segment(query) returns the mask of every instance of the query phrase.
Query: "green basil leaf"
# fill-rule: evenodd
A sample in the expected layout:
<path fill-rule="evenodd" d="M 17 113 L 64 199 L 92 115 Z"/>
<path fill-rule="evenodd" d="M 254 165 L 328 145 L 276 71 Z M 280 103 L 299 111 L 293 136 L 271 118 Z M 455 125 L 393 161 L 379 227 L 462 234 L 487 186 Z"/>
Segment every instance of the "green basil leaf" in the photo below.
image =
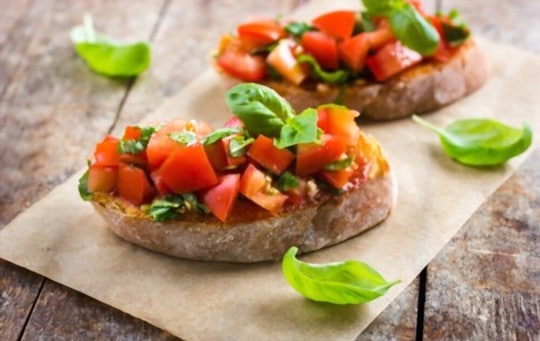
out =
<path fill-rule="evenodd" d="M 197 134 L 191 131 L 183 131 L 181 132 L 176 132 L 168 134 L 169 138 L 184 145 L 189 146 L 196 144 L 198 140 L 197 139 Z"/>
<path fill-rule="evenodd" d="M 280 135 L 281 128 L 289 118 L 294 117 L 294 111 L 290 104 L 285 100 L 275 91 L 265 86 L 253 83 L 243 83 L 233 87 L 226 95 L 226 101 L 229 108 L 232 112 L 244 122 L 246 130 L 252 135 L 257 135 L 261 134 L 270 137 L 276 137 Z"/>
<path fill-rule="evenodd" d="M 346 158 L 333 162 L 323 167 L 327 170 L 335 171 L 340 170 L 346 169 L 348 167 L 352 164 L 354 160 L 353 157 L 346 157 Z"/>
<path fill-rule="evenodd" d="M 317 29 L 313 26 L 307 23 L 303 22 L 291 22 L 285 26 L 284 30 L 295 38 L 300 39 L 303 35 L 306 32 L 315 30 Z"/>
<path fill-rule="evenodd" d="M 197 197 L 191 193 L 186 193 L 182 194 L 178 194 L 166 196 L 165 198 L 160 198 L 154 199 L 150 205 L 144 205 L 141 209 L 149 215 L 151 216 L 154 221 L 160 222 L 174 219 L 187 212 L 192 211 L 203 214 L 206 214 L 210 212 L 208 208 L 205 205 L 198 201 Z"/>
<path fill-rule="evenodd" d="M 434 53 L 438 46 L 440 38 L 437 31 L 421 14 L 416 11 L 412 5 L 408 3 L 403 4 L 398 6 L 391 11 L 388 16 L 392 30 L 397 39 L 404 45 L 411 49 L 416 51 L 423 55 L 430 55 Z"/>
<path fill-rule="evenodd" d="M 362 32 L 371 32 L 376 30 L 376 25 L 374 19 L 370 14 L 369 12 L 365 11 L 361 13 L 361 22 Z"/>
<path fill-rule="evenodd" d="M 150 47 L 147 42 L 139 42 L 131 44 L 123 44 L 94 31 L 90 16 L 85 16 L 84 25 L 74 27 L 71 31 L 71 39 L 78 54 L 84 59 L 91 69 L 98 73 L 108 76 L 115 77 L 127 77 L 136 76 L 148 68 L 151 60 Z"/>
<path fill-rule="evenodd" d="M 473 166 L 491 166 L 501 164 L 527 150 L 532 143 L 532 129 L 528 124 L 524 124 L 523 129 L 517 129 L 506 125 L 498 121 L 490 119 L 470 119 L 458 120 L 452 123 L 443 129 L 433 125 L 417 116 L 413 115 L 412 119 L 421 125 L 437 133 L 439 136 L 443 149 L 448 156 L 463 164 Z"/>
<path fill-rule="evenodd" d="M 278 177 L 277 186 L 280 191 L 287 191 L 298 188 L 299 187 L 299 183 L 298 178 L 288 171 L 287 171 L 283 173 Z"/>
<path fill-rule="evenodd" d="M 311 67 L 311 74 L 314 79 L 333 84 L 344 83 L 348 80 L 350 74 L 347 70 L 341 69 L 331 72 L 324 71 L 320 66 L 316 59 L 312 56 L 307 54 L 302 54 L 297 57 L 297 63 L 308 63 Z"/>
<path fill-rule="evenodd" d="M 88 187 L 89 169 L 86 170 L 86 171 L 81 177 L 78 182 L 78 189 L 80 197 L 85 201 L 88 201 L 92 199 L 92 193 L 88 191 Z"/>
<path fill-rule="evenodd" d="M 120 139 L 118 146 L 118 152 L 121 154 L 127 154 L 125 153 L 134 154 L 138 154 L 145 150 L 152 135 L 156 131 L 156 127 L 146 126 L 138 127 L 141 131 L 141 135 L 138 140 L 126 139 Z"/>
<path fill-rule="evenodd" d="M 457 10 L 453 10 L 448 14 L 448 18 L 450 21 L 450 23 L 441 20 L 441 25 L 444 35 L 450 46 L 455 47 L 461 45 L 470 35 L 470 31 L 462 18 L 460 14 Z"/>
<path fill-rule="evenodd" d="M 209 134 L 203 138 L 202 143 L 203 145 L 207 145 L 212 144 L 228 136 L 235 134 L 241 133 L 241 129 L 237 128 L 230 128 L 226 127 L 224 128 L 220 128 L 213 131 Z"/>
<path fill-rule="evenodd" d="M 286 124 L 282 128 L 279 137 L 275 139 L 274 144 L 277 147 L 281 149 L 301 143 L 310 143 L 316 141 L 318 136 L 317 117 L 317 109 L 309 108 L 304 110 L 301 114 L 288 119 Z"/>
<path fill-rule="evenodd" d="M 365 9 L 369 12 L 380 15 L 380 14 L 385 13 L 392 10 L 395 5 L 396 1 L 394 0 L 362 0 L 363 5 Z"/>
<path fill-rule="evenodd" d="M 367 264 L 362 262 L 351 260 L 343 262 L 338 262 L 323 264 L 310 264 L 299 260 L 295 257 L 298 250 L 296 247 L 291 247 L 285 254 L 282 261 L 282 269 L 284 277 L 291 286 L 301 294 L 311 300 L 336 304 L 358 304 L 367 302 L 375 299 L 385 294 L 390 288 L 401 281 L 396 281 L 388 282 L 375 270 Z"/>
<path fill-rule="evenodd" d="M 247 150 L 247 146 L 251 144 L 255 141 L 254 138 L 247 138 L 244 136 L 237 136 L 232 138 L 229 142 L 229 155 L 232 157 L 239 157 L 245 155 Z"/>

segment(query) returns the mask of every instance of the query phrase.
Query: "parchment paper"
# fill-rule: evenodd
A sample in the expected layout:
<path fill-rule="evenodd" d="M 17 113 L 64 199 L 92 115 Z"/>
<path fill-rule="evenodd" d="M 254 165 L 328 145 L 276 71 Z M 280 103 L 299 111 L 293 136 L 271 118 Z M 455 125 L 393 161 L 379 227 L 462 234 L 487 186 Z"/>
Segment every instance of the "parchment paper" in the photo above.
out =
<path fill-rule="evenodd" d="M 18 217 L 0 231 L 0 257 L 88 295 L 188 340 L 263 340 L 267 339 L 318 340 L 354 339 L 421 271 L 478 207 L 510 174 L 529 152 L 500 167 L 481 169 L 465 167 L 447 158 L 441 150 L 436 136 L 407 119 L 393 122 L 363 125 L 363 129 L 377 137 L 386 150 L 399 184 L 398 200 L 390 218 L 377 227 L 347 242 L 303 257 L 306 261 L 321 262 L 358 258 L 375 266 L 388 280 L 401 279 L 402 283 L 374 302 L 358 306 L 335 306 L 310 302 L 292 290 L 282 277 L 279 262 L 248 265 L 191 262 L 160 255 L 132 245 L 114 236 L 87 203 L 81 201 L 77 192 L 78 173 Z M 481 41 L 481 45 L 493 63 L 493 76 L 482 89 L 458 103 L 424 117 L 437 124 L 445 125 L 457 118 L 476 117 L 493 117 L 518 127 L 525 121 L 531 124 L 536 135 L 540 130 L 538 90 L 540 86 L 540 57 L 506 46 Z M 217 126 L 229 116 L 223 101 L 225 92 L 214 72 L 209 70 L 151 115 L 148 120 L 180 116 L 207 120 Z"/>

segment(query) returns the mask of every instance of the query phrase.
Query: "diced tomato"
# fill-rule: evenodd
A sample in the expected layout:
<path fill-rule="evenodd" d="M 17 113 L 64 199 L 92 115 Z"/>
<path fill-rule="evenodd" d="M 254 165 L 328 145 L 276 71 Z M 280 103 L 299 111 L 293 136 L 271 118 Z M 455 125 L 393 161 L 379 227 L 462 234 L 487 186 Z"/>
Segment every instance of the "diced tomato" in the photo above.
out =
<path fill-rule="evenodd" d="M 387 44 L 392 42 L 396 40 L 396 38 L 391 30 L 390 26 L 384 26 L 374 31 L 364 33 L 366 34 L 370 49 L 377 50 Z"/>
<path fill-rule="evenodd" d="M 159 170 L 154 170 L 150 175 L 151 178 L 153 182 L 154 186 L 160 195 L 164 195 L 172 193 L 172 190 L 168 187 L 160 173 Z"/>
<path fill-rule="evenodd" d="M 285 171 L 294 159 L 295 155 L 287 149 L 280 149 L 274 146 L 273 139 L 260 134 L 249 148 L 247 153 L 250 158 L 273 173 L 278 175 Z"/>
<path fill-rule="evenodd" d="M 234 116 L 228 120 L 225 124 L 224 127 L 231 128 L 242 128 L 244 127 L 244 123 L 238 117 Z"/>
<path fill-rule="evenodd" d="M 322 179 L 335 188 L 339 189 L 343 187 L 350 179 L 354 172 L 354 170 L 350 167 L 340 170 L 332 171 L 328 170 L 320 171 L 320 175 Z"/>
<path fill-rule="evenodd" d="M 244 52 L 236 51 L 226 51 L 218 57 L 216 62 L 227 74 L 245 81 L 258 81 L 262 80 L 267 76 L 267 72 L 264 58 L 261 56 L 254 56 Z"/>
<path fill-rule="evenodd" d="M 277 21 L 270 19 L 262 19 L 264 20 L 259 20 L 247 22 L 242 24 L 237 27 L 238 35 L 241 40 L 247 40 L 254 43 L 257 46 L 264 46 L 274 42 L 281 38 L 285 37 L 286 33 L 282 27 Z"/>
<path fill-rule="evenodd" d="M 379 81 L 383 81 L 413 65 L 414 65 L 422 61 L 422 57 L 419 53 L 404 46 L 398 41 L 386 45 L 378 51 L 372 56 L 368 58 L 366 63 L 375 77 Z"/>
<path fill-rule="evenodd" d="M 120 160 L 120 155 L 118 152 L 118 146 L 119 140 L 113 136 L 107 135 L 101 142 L 96 145 L 91 163 L 91 165 L 99 166 L 104 167 L 117 167 Z"/>
<path fill-rule="evenodd" d="M 223 222 L 225 222 L 235 203 L 240 189 L 240 174 L 228 174 L 218 178 L 218 182 L 216 185 L 201 193 L 202 200 L 214 215 Z"/>
<path fill-rule="evenodd" d="M 120 163 L 118 169 L 118 175 L 117 192 L 119 196 L 136 206 L 141 205 L 152 192 L 152 187 L 147 178 L 145 173 L 142 169 L 122 163 Z"/>
<path fill-rule="evenodd" d="M 441 62 L 445 62 L 449 61 L 453 53 L 452 49 L 447 41 L 443 31 L 441 22 L 442 18 L 437 16 L 432 16 L 428 18 L 437 31 L 439 35 L 439 44 L 437 48 L 431 57 L 436 60 Z"/>
<path fill-rule="evenodd" d="M 112 191 L 116 188 L 118 170 L 117 167 L 104 167 L 93 165 L 89 169 L 89 173 L 87 187 L 89 192 L 103 192 L 107 193 Z"/>
<path fill-rule="evenodd" d="M 363 68 L 365 64 L 365 60 L 369 51 L 370 45 L 367 33 L 362 33 L 350 38 L 345 40 L 339 43 L 338 47 L 340 59 L 354 72 L 359 72 Z"/>
<path fill-rule="evenodd" d="M 183 193 L 192 191 L 215 185 L 217 182 L 217 177 L 208 158 L 202 145 L 200 143 L 175 150 L 165 161 L 159 169 L 159 173 L 167 186 L 175 193 Z"/>
<path fill-rule="evenodd" d="M 328 134 L 323 134 L 321 138 L 322 139 L 321 144 L 311 143 L 297 145 L 296 173 L 300 176 L 307 176 L 316 173 L 330 163 L 339 160 L 347 150 L 347 146 L 340 137 Z"/>
<path fill-rule="evenodd" d="M 185 128 L 186 122 L 185 120 L 177 119 L 168 123 L 152 135 L 147 146 L 146 151 L 149 166 L 152 170 L 158 168 L 167 158 L 170 155 L 176 150 L 184 148 L 184 146 L 170 138 L 169 134 L 176 132 L 181 132 Z"/>
<path fill-rule="evenodd" d="M 317 108 L 318 120 L 318 127 L 322 129 L 324 132 L 340 137 L 347 146 L 357 146 L 360 131 L 354 119 L 359 116 L 358 112 L 342 106 L 334 105 L 322 105 Z"/>
<path fill-rule="evenodd" d="M 319 30 L 329 34 L 337 38 L 344 39 L 351 37 L 354 29 L 356 18 L 356 13 L 353 11 L 341 10 L 326 13 L 316 18 L 312 21 L 313 25 L 319 29 Z"/>
<path fill-rule="evenodd" d="M 297 45 L 292 39 L 282 39 L 274 49 L 270 53 L 267 57 L 266 61 L 270 65 L 283 77 L 294 84 L 298 85 L 308 76 L 308 72 L 298 63 L 296 57 L 293 53 L 293 48 Z"/>
<path fill-rule="evenodd" d="M 139 127 L 135 126 L 127 126 L 125 129 L 122 139 L 127 140 L 138 140 L 141 136 L 141 130 Z"/>
<path fill-rule="evenodd" d="M 240 182 L 240 193 L 258 205 L 274 214 L 280 211 L 288 197 L 280 192 L 269 183 L 264 173 L 253 165 L 249 164 L 242 175 Z"/>
<path fill-rule="evenodd" d="M 120 161 L 129 164 L 136 165 L 142 167 L 146 167 L 147 163 L 146 153 L 144 150 L 143 152 L 136 154 L 125 153 L 120 155 Z"/>
<path fill-rule="evenodd" d="M 234 137 L 232 136 L 221 139 L 212 144 L 207 145 L 203 146 L 210 162 L 214 168 L 219 171 L 223 171 L 228 169 L 232 169 L 238 167 L 246 161 L 246 156 L 231 157 L 229 153 L 229 148 L 230 140 Z"/>
<path fill-rule="evenodd" d="M 317 60 L 321 67 L 325 69 L 334 70 L 339 67 L 339 62 L 337 44 L 335 38 L 323 32 L 315 31 L 309 31 L 304 33 L 301 40 L 301 44 L 303 48 Z"/>

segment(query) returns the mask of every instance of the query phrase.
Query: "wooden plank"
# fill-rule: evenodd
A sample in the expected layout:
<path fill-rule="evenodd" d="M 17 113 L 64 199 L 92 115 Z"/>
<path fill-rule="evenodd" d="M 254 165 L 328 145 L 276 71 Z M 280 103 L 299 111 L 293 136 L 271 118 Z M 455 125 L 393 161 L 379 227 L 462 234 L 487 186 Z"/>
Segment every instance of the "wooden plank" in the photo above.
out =
<path fill-rule="evenodd" d="M 27 319 L 30 314 L 33 304 L 43 283 L 44 279 L 40 276 L 20 268 L 0 259 L 0 340 L 16 340 L 20 335 Z"/>
<path fill-rule="evenodd" d="M 527 339 L 532 340 L 540 337 L 540 257 L 540 150 L 536 150 L 527 160 L 524 165 L 487 200 L 429 266 L 426 297 L 424 338 L 429 339 Z"/>

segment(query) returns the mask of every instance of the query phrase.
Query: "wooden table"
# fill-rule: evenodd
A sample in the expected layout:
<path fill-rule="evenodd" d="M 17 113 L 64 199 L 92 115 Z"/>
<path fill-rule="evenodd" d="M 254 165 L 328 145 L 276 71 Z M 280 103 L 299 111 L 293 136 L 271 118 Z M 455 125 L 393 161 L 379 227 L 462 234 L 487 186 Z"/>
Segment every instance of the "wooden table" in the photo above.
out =
<path fill-rule="evenodd" d="M 105 133 L 118 130 L 128 122 L 138 121 L 164 100 L 181 89 L 208 67 L 208 53 L 222 32 L 231 31 L 237 23 L 253 14 L 279 15 L 299 6 L 300 0 L 191 1 L 171 0 L 110 1 L 0 0 L 0 159 L 0 229 L 80 168 L 93 146 Z M 496 191 L 422 273 L 370 326 L 358 339 L 442 339 L 539 339 L 540 332 L 540 150 L 536 150 L 507 182 Z M 72 290 L 0 259 L 0 340 L 44 338 L 81 339 L 175 339 L 167 333 Z M 97 28 L 113 36 L 129 39 L 149 39 L 153 45 L 153 64 L 150 70 L 134 81 L 108 79 L 92 73 L 75 53 L 69 39 L 70 28 L 79 23 L 84 13 L 91 13 Z M 452 0 L 452 6 L 459 8 L 475 32 L 493 40 L 540 53 L 540 3 L 526 0 L 472 1 Z"/>

